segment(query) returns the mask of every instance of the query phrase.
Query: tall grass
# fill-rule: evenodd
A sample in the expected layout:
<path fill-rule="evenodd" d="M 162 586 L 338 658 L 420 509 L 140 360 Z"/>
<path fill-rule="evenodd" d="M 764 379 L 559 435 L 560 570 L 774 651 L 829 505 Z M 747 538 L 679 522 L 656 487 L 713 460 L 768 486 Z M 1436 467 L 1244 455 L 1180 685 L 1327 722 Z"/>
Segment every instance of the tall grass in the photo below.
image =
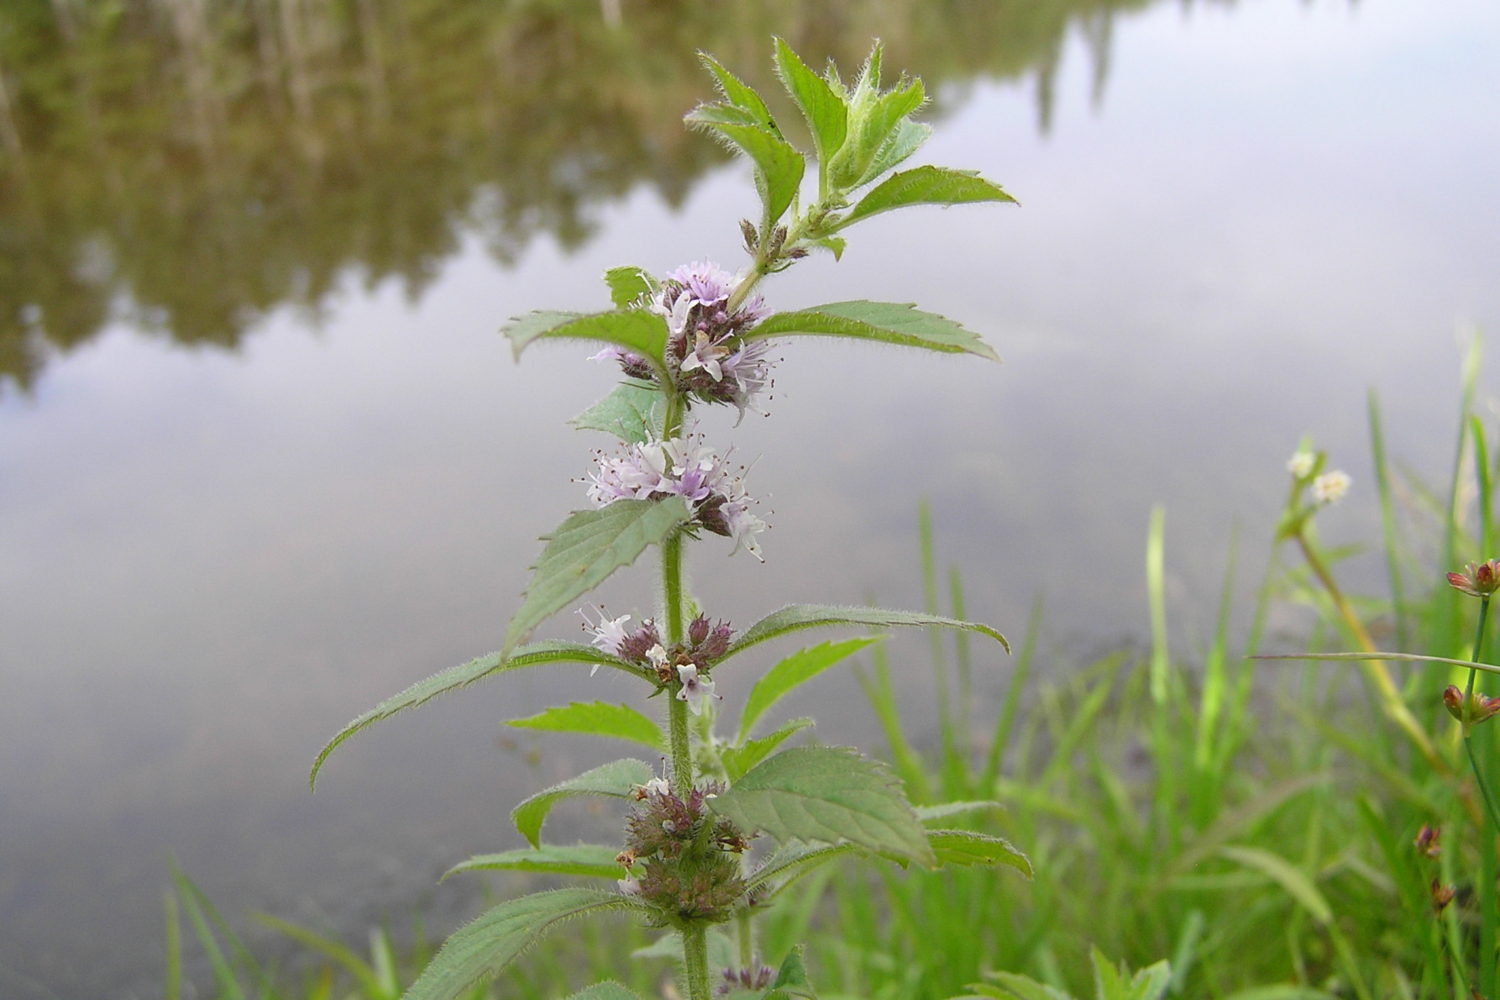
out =
<path fill-rule="evenodd" d="M 1143 650 L 1120 650 L 1078 670 L 1038 669 L 1042 612 L 1034 608 L 998 707 L 974 709 L 971 653 L 962 635 L 950 646 L 934 635 L 930 653 L 940 715 L 940 738 L 920 748 L 907 735 L 883 643 L 860 674 L 860 685 L 913 801 L 987 800 L 999 804 L 969 822 L 1005 836 L 1031 855 L 1037 878 L 1027 883 L 1008 871 L 960 869 L 914 878 L 897 868 L 832 870 L 810 879 L 762 928 L 767 955 L 803 939 L 823 998 L 936 1000 L 962 994 L 988 970 L 1018 971 L 1061 990 L 1093 995 L 1092 948 L 1137 968 L 1170 958 L 1169 996 L 1261 1000 L 1352 998 L 1495 996 L 1494 844 L 1473 821 L 1474 791 L 1465 774 L 1456 724 L 1442 711 L 1440 693 L 1455 675 L 1429 666 L 1392 674 L 1398 697 L 1439 759 L 1437 767 L 1391 719 L 1370 676 L 1336 665 L 1257 662 L 1268 601 L 1297 601 L 1318 614 L 1309 642 L 1316 648 L 1351 649 L 1369 632 L 1402 649 L 1461 658 L 1470 651 L 1476 606 L 1445 586 L 1443 571 L 1491 554 L 1495 531 L 1489 486 L 1497 464 L 1473 411 L 1475 355 L 1467 361 L 1450 480 L 1437 489 L 1399 473 L 1387 452 L 1377 400 L 1369 399 L 1370 432 L 1388 596 L 1351 598 L 1330 591 L 1290 544 L 1274 550 L 1246 636 L 1231 635 L 1239 543 L 1229 539 L 1214 632 L 1201 650 L 1170 649 L 1163 574 L 1167 520 L 1159 509 L 1149 523 L 1145 558 L 1151 641 Z M 185 911 L 221 997 L 394 998 L 422 955 L 398 963 L 378 936 L 367 959 L 299 928 L 272 921 L 323 961 L 285 987 L 238 946 L 213 943 L 228 930 L 190 883 L 180 879 L 169 914 L 169 1000 L 181 995 L 179 916 Z M 560 996 L 599 973 L 626 979 L 643 995 L 657 995 L 664 964 L 622 955 L 648 942 L 622 927 L 618 934 L 573 938 L 537 955 L 488 995 L 527 998 Z M 921 568 L 928 610 L 964 618 L 964 590 L 957 569 L 946 574 L 946 607 L 940 607 L 932 524 L 922 512 Z M 1336 580 L 1348 550 L 1327 550 L 1308 532 L 1308 550 Z M 1442 828 L 1441 853 L 1431 858 L 1413 845 L 1424 824 Z M 1453 901 L 1438 911 L 1433 890 L 1452 886 Z M 1039 687 L 1033 674 L 1066 679 Z"/>

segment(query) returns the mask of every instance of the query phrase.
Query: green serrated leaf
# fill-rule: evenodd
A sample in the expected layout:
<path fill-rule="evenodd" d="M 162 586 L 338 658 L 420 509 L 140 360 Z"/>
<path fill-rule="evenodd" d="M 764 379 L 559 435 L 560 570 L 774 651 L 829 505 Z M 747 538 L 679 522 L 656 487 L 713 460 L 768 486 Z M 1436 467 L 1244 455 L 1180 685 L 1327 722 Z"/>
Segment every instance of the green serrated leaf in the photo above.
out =
<path fill-rule="evenodd" d="M 984 983 L 970 984 L 969 988 L 982 996 L 997 998 L 997 1000 L 1075 1000 L 1071 995 L 1063 991 L 1041 983 L 1019 974 L 1007 972 L 992 972 L 987 974 L 995 980 L 995 984 Z"/>
<path fill-rule="evenodd" d="M 456 690 L 497 673 L 549 663 L 571 662 L 604 665 L 639 675 L 639 668 L 593 647 L 582 643 L 549 641 L 530 644 L 515 650 L 509 659 L 497 651 L 447 669 L 416 683 L 350 722 L 323 747 L 312 766 L 309 779 L 310 787 L 314 787 L 320 769 L 333 750 L 351 736 L 377 722 L 406 709 L 416 707 L 439 695 Z"/>
<path fill-rule="evenodd" d="M 1002 837 L 970 831 L 946 830 L 932 830 L 927 833 L 928 841 L 939 864 L 961 866 L 994 866 L 1001 865 L 1011 867 L 1029 879 L 1035 874 L 1028 857 Z"/>
<path fill-rule="evenodd" d="M 931 126 L 903 118 L 891 132 L 886 141 L 881 147 L 857 187 L 863 186 L 906 160 L 925 143 L 932 133 Z"/>
<path fill-rule="evenodd" d="M 875 175 L 873 167 L 877 159 L 899 133 L 902 123 L 925 102 L 925 92 L 920 81 L 903 79 L 890 91 L 882 93 L 879 88 L 881 52 L 877 42 L 848 100 L 848 135 L 837 155 L 827 164 L 830 183 L 836 190 L 849 191 L 868 183 Z"/>
<path fill-rule="evenodd" d="M 786 750 L 763 761 L 710 803 L 710 808 L 745 829 L 764 831 L 779 842 L 794 840 L 835 844 L 847 842 L 930 866 L 936 862 L 925 834 L 890 767 L 847 748 L 807 747 Z"/>
<path fill-rule="evenodd" d="M 776 976 L 765 996 L 765 1000 L 788 1000 L 793 997 L 805 1000 L 816 1000 L 816 994 L 807 975 L 802 956 L 803 950 L 802 945 L 796 945 L 788 954 L 779 968 Z"/>
<path fill-rule="evenodd" d="M 791 844 L 779 849 L 758 869 L 748 878 L 747 883 L 751 889 L 779 881 L 779 885 L 771 892 L 773 896 L 800 878 L 827 863 L 854 854 L 867 855 L 866 849 L 848 843 L 837 845 L 821 845 Z"/>
<path fill-rule="evenodd" d="M 742 746 L 725 748 L 721 753 L 721 759 L 730 782 L 737 780 L 769 755 L 788 738 L 803 729 L 813 725 L 813 719 L 799 718 L 785 724 L 766 737 L 747 741 Z"/>
<path fill-rule="evenodd" d="M 950 353 L 969 353 L 992 360 L 1000 360 L 991 347 L 976 335 L 954 322 L 938 315 L 917 310 L 912 304 L 863 301 L 851 301 L 827 304 L 804 310 L 773 314 L 742 336 L 747 340 L 794 336 L 833 336 L 861 339 Z"/>
<path fill-rule="evenodd" d="M 890 176 L 865 195 L 839 223 L 841 229 L 857 221 L 882 212 L 918 204 L 935 204 L 944 205 L 981 202 L 1012 202 L 1016 201 L 999 186 L 981 177 L 975 172 L 928 166 L 920 166 Z"/>
<path fill-rule="evenodd" d="M 825 162 L 836 153 L 844 141 L 847 128 L 847 110 L 843 99 L 835 93 L 828 83 L 809 68 L 782 38 L 775 38 L 775 56 L 777 72 L 787 92 L 791 95 L 808 124 L 819 161 Z"/>
<path fill-rule="evenodd" d="M 773 137 L 780 137 L 780 132 L 773 126 L 767 126 L 754 112 L 725 103 L 705 103 L 697 106 L 684 116 L 684 121 L 692 127 L 703 129 L 726 125 L 742 126 L 754 129 Z"/>
<path fill-rule="evenodd" d="M 636 382 L 623 382 L 608 395 L 569 421 L 576 429 L 597 430 L 612 434 L 628 443 L 644 443 L 657 438 L 665 409 L 664 395 L 654 387 Z"/>
<path fill-rule="evenodd" d="M 700 61 L 715 77 L 717 88 L 729 105 L 748 113 L 752 122 L 757 123 L 763 128 L 780 134 L 764 102 L 755 90 L 744 83 L 726 69 L 710 55 L 700 51 L 698 55 Z"/>
<path fill-rule="evenodd" d="M 845 239 L 835 236 L 824 236 L 809 241 L 814 245 L 822 247 L 830 251 L 833 255 L 836 261 L 840 260 L 847 243 Z"/>
<path fill-rule="evenodd" d="M 954 816 L 978 812 L 1004 809 L 1003 803 L 991 800 L 976 800 L 974 801 L 959 801 L 916 807 L 916 811 L 920 820 L 925 824 Z"/>
<path fill-rule="evenodd" d="M 1128 995 L 1131 1000 L 1159 1000 L 1166 995 L 1172 980 L 1172 971 L 1169 963 L 1165 960 L 1161 960 L 1146 968 L 1137 971 L 1132 978 Z"/>
<path fill-rule="evenodd" d="M 648 546 L 661 544 L 692 516 L 681 497 L 672 497 L 662 500 L 618 500 L 601 509 L 572 512 L 550 536 L 536 564 L 522 604 L 508 626 L 501 653 L 506 653 L 545 619 L 598 586 L 616 570 L 633 562 Z"/>
<path fill-rule="evenodd" d="M 563 799 L 585 795 L 628 798 L 633 788 L 646 783 L 654 776 L 651 766 L 642 761 L 626 758 L 607 763 L 550 787 L 529 797 L 514 808 L 510 817 L 518 830 L 534 848 L 539 847 L 541 828 L 547 816 L 555 804 Z"/>
<path fill-rule="evenodd" d="M 606 980 L 592 985 L 571 995 L 567 1000 L 639 1000 L 638 996 L 631 990 L 616 981 Z"/>
<path fill-rule="evenodd" d="M 875 628 L 940 626 L 978 632 L 997 640 L 1009 652 L 1009 641 L 1000 633 L 988 625 L 915 612 L 865 607 L 799 604 L 786 606 L 762 618 L 747 629 L 729 648 L 726 659 L 756 644 L 807 628 L 835 626 L 861 626 Z"/>
<path fill-rule="evenodd" d="M 1126 984 L 1122 972 L 1109 961 L 1095 945 L 1089 950 L 1094 973 L 1094 980 L 1097 1000 L 1126 1000 Z"/>
<path fill-rule="evenodd" d="M 534 894 L 507 901 L 486 912 L 451 935 L 404 996 L 402 1000 L 455 1000 L 475 985 L 495 976 L 516 958 L 570 919 L 609 910 L 642 909 L 639 903 L 616 892 L 579 888 L 570 888 Z"/>
<path fill-rule="evenodd" d="M 758 126 L 706 120 L 695 111 L 687 117 L 690 124 L 716 132 L 751 158 L 755 166 L 755 181 L 764 209 L 762 231 L 768 231 L 784 213 L 797 193 L 805 168 L 805 160 L 798 150 L 779 136 Z"/>
<path fill-rule="evenodd" d="M 839 641 L 829 641 L 797 651 L 779 662 L 763 675 L 750 691 L 742 713 L 736 743 L 743 743 L 760 716 L 786 694 L 831 666 L 882 639 L 879 635 Z"/>
<path fill-rule="evenodd" d="M 511 342 L 514 356 L 518 358 L 526 347 L 540 339 L 577 339 L 601 342 L 623 348 L 646 359 L 665 378 L 664 354 L 667 332 L 665 319 L 657 313 L 644 309 L 625 309 L 601 313 L 581 314 L 553 311 L 536 311 L 513 319 L 501 329 Z"/>
<path fill-rule="evenodd" d="M 664 749 L 666 740 L 659 725 L 652 719 L 628 705 L 595 701 L 586 703 L 574 702 L 564 706 L 550 708 L 533 716 L 507 721 L 506 726 L 561 732 L 573 732 L 621 739 L 641 744 L 656 750 Z"/>
<path fill-rule="evenodd" d="M 854 153 L 845 167 L 852 175 L 848 186 L 851 190 L 872 182 L 881 173 L 877 166 L 882 153 L 899 140 L 911 138 L 911 132 L 901 135 L 904 124 L 909 122 L 908 116 L 916 111 L 926 100 L 921 80 L 913 80 L 906 86 L 881 95 L 863 117 L 857 138 L 852 136 L 847 145 L 854 147 Z"/>
<path fill-rule="evenodd" d="M 648 296 L 656 292 L 656 284 L 649 272 L 641 268 L 633 266 L 620 266 L 606 270 L 604 277 L 606 284 L 610 290 L 612 303 L 619 309 L 626 309 L 637 303 L 642 296 Z"/>
<path fill-rule="evenodd" d="M 622 867 L 616 859 L 617 847 L 579 844 L 570 846 L 557 846 L 545 845 L 532 849 L 523 849 L 475 856 L 450 868 L 442 877 L 446 878 L 455 873 L 484 870 L 504 870 L 617 879 L 622 875 Z"/>

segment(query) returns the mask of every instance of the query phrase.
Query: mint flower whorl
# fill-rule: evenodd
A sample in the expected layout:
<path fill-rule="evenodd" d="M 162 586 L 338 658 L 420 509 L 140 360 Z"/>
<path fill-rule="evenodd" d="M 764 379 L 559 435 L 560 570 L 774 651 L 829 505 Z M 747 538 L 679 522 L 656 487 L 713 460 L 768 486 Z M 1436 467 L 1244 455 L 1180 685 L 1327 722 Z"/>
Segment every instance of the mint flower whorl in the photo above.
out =
<path fill-rule="evenodd" d="M 731 472 L 724 459 L 694 434 L 687 437 L 631 444 L 622 455 L 609 456 L 597 451 L 598 469 L 589 476 L 588 498 L 601 508 L 621 499 L 661 499 L 680 495 L 693 507 L 694 517 L 689 526 L 735 539 L 737 549 L 744 548 L 763 562 L 760 546 L 756 537 L 768 525 L 750 510 L 756 501 L 746 493 L 742 476 Z"/>
<path fill-rule="evenodd" d="M 767 315 L 763 298 L 756 296 L 730 311 L 727 305 L 740 279 L 712 262 L 697 262 L 674 269 L 645 304 L 666 319 L 668 327 L 666 361 L 677 390 L 702 401 L 734 404 L 742 417 L 748 408 L 758 410 L 754 398 L 772 386 L 770 344 L 760 340 L 744 341 L 743 334 Z M 654 383 L 656 375 L 646 359 L 617 347 L 608 347 L 591 356 L 590 360 L 617 362 L 628 377 Z"/>
<path fill-rule="evenodd" d="M 728 820 L 711 815 L 706 802 L 725 789 L 716 781 L 694 786 L 685 798 L 680 798 L 658 779 L 636 789 L 631 796 L 639 803 L 627 819 L 624 856 L 643 865 L 642 873 L 622 880 L 621 892 L 641 898 L 658 910 L 661 925 L 681 920 L 723 921 L 729 918 L 748 890 L 739 858 L 748 848 L 750 838 Z"/>
<path fill-rule="evenodd" d="M 667 276 L 654 306 L 667 318 L 669 330 L 667 354 L 680 390 L 705 401 L 733 403 L 742 413 L 752 406 L 752 398 L 769 386 L 771 361 L 766 357 L 770 346 L 760 341 L 743 342 L 741 335 L 766 315 L 764 300 L 757 295 L 730 312 L 726 306 L 740 280 L 712 262 L 697 262 L 676 269 Z"/>

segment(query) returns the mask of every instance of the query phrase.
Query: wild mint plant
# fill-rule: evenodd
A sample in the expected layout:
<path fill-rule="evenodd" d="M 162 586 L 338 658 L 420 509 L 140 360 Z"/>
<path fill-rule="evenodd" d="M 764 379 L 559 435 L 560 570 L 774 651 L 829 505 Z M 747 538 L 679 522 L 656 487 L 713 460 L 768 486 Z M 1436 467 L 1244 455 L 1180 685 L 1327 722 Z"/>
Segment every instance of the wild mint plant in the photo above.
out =
<path fill-rule="evenodd" d="M 454 870 L 524 869 L 593 882 L 504 901 L 453 935 L 406 994 L 414 1000 L 445 1000 L 463 995 L 572 918 L 620 911 L 669 932 L 687 998 L 811 996 L 799 948 L 765 965 L 757 948 L 754 919 L 802 875 L 851 853 L 908 865 L 1005 865 L 1030 875 L 1026 857 L 997 835 L 941 827 L 952 817 L 994 805 L 972 801 L 914 809 L 890 767 L 848 748 L 788 743 L 812 721 L 800 718 L 758 735 L 763 713 L 802 683 L 879 640 L 881 631 L 902 626 L 960 628 L 1007 641 L 988 625 L 907 611 L 792 603 L 745 627 L 712 616 L 686 593 L 683 568 L 686 543 L 718 534 L 759 559 L 765 521 L 730 448 L 709 444 L 693 418 L 699 408 L 720 405 L 762 411 L 781 343 L 798 336 L 834 336 L 996 359 L 988 345 L 957 323 L 907 304 L 855 300 L 775 313 L 758 293 L 761 280 L 822 249 L 841 256 L 848 228 L 879 213 L 916 205 L 1012 201 L 1000 187 L 972 172 L 925 165 L 897 171 L 930 133 L 910 118 L 926 100 L 920 80 L 904 78 L 884 89 L 878 42 L 858 76 L 847 83 L 832 66 L 819 75 L 777 39 L 774 68 L 812 136 L 810 157 L 790 142 L 758 93 L 705 54 L 721 98 L 692 110 L 685 119 L 749 158 L 761 204 L 760 218 L 739 224 L 750 262 L 735 274 L 709 261 L 686 264 L 661 277 L 628 265 L 605 273 L 612 309 L 590 313 L 540 311 L 514 319 L 504 328 L 517 356 L 540 340 L 586 340 L 603 345 L 591 359 L 619 367 L 621 384 L 573 422 L 615 436 L 619 444 L 597 451 L 584 493 L 589 505 L 569 514 L 548 537 L 499 650 L 423 680 L 354 720 L 331 740 L 314 763 L 312 781 L 334 747 L 374 722 L 481 679 L 515 669 L 579 663 L 621 671 L 638 682 L 642 701 L 660 696 L 666 727 L 633 705 L 574 701 L 512 724 L 613 737 L 646 748 L 648 759 L 621 758 L 539 792 L 514 807 L 511 818 L 531 848 L 472 858 Z M 625 814 L 623 839 L 614 845 L 544 845 L 543 824 L 555 804 L 582 795 L 617 799 Z M 580 601 L 601 582 L 654 548 L 658 563 L 655 607 L 613 617 Z M 877 633 L 808 646 L 751 675 L 763 642 L 826 626 Z M 582 614 L 587 641 L 527 640 L 537 627 L 566 609 Z M 633 995 L 617 983 L 601 983 L 576 996 L 619 1000 Z M 714 728 L 726 711 L 739 717 L 728 736 Z M 810 160 L 817 184 L 803 184 Z"/>

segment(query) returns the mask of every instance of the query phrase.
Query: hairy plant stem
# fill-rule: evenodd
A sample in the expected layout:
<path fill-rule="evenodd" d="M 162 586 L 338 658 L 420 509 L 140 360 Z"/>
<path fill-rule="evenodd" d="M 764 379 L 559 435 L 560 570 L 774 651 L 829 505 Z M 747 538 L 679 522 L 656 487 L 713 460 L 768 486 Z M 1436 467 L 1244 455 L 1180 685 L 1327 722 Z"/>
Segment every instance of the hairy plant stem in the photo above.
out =
<path fill-rule="evenodd" d="M 1382 660 L 1362 661 L 1359 665 L 1367 680 L 1374 685 L 1383 710 L 1387 716 L 1407 737 L 1426 762 L 1438 774 L 1452 775 L 1452 768 L 1440 754 L 1407 708 Z M 1353 610 L 1324 563 L 1307 539 L 1305 532 L 1299 527 L 1294 533 L 1294 537 L 1305 559 L 1333 602 L 1340 616 L 1363 652 L 1377 652 L 1377 648 L 1369 633 Z"/>
<path fill-rule="evenodd" d="M 682 535 L 680 531 L 671 535 L 661 545 L 662 597 L 663 606 L 661 620 L 666 630 L 665 644 L 669 649 L 681 642 L 684 634 L 684 597 L 682 583 Z M 673 689 L 667 699 L 668 717 L 669 755 L 672 786 L 677 795 L 684 797 L 691 791 L 693 779 L 690 740 L 686 703 L 676 698 Z M 665 404 L 661 437 L 665 440 L 681 434 L 686 408 L 685 397 L 669 388 L 663 388 Z"/>
<path fill-rule="evenodd" d="M 679 530 L 662 543 L 662 588 L 664 636 L 666 645 L 671 649 L 683 640 L 685 603 L 682 582 L 682 534 Z M 694 780 L 687 704 L 676 697 L 674 691 L 667 697 L 668 727 L 671 783 L 675 794 L 686 799 L 691 792 Z M 684 957 L 686 982 L 689 1000 L 711 1000 L 707 958 L 706 925 L 699 921 L 693 921 L 680 928 Z M 667 390 L 662 439 L 674 437 L 681 433 L 685 409 L 683 396 Z"/>
<path fill-rule="evenodd" d="M 681 928 L 689 1000 L 710 1000 L 711 994 L 708 967 L 706 932 L 707 928 L 705 922 L 694 920 Z"/>

